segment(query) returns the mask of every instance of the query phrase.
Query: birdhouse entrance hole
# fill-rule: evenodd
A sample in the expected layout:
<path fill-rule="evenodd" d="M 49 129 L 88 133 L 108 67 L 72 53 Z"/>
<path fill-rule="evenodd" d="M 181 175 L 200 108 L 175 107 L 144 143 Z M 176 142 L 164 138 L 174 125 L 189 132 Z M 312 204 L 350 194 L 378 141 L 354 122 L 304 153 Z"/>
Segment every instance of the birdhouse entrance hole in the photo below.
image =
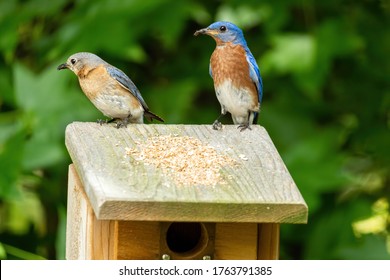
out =
<path fill-rule="evenodd" d="M 174 259 L 203 259 L 212 258 L 214 253 L 215 223 L 185 222 L 173 222 L 171 223 L 163 223 L 161 229 L 161 236 L 160 240 L 161 256 L 165 258 Z"/>

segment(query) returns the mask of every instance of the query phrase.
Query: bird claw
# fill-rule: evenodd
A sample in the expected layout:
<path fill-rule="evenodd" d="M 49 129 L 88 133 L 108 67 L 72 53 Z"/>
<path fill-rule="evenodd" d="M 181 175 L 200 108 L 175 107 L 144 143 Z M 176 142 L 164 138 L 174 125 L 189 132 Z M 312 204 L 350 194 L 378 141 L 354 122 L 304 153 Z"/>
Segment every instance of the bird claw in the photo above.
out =
<path fill-rule="evenodd" d="M 132 116 L 130 113 L 130 115 L 123 119 L 118 119 L 116 124 L 116 128 L 118 129 L 122 127 L 125 127 L 126 129 L 128 122 L 129 124 L 129 120 L 130 120 Z"/>
<path fill-rule="evenodd" d="M 238 126 L 237 129 L 240 129 L 240 133 L 241 132 L 247 129 L 252 130 L 249 125 L 250 124 L 242 124 Z"/>
<path fill-rule="evenodd" d="M 217 120 L 216 119 L 212 125 L 212 128 L 215 130 L 221 130 L 222 128 L 222 123 L 219 121 Z"/>
<path fill-rule="evenodd" d="M 106 124 L 110 121 L 106 119 L 107 120 L 100 119 L 96 119 L 98 120 L 96 122 L 100 125 Z"/>
<path fill-rule="evenodd" d="M 127 122 L 128 124 L 127 120 L 118 120 L 116 123 L 116 128 L 118 129 L 122 127 L 126 127 L 125 128 L 127 127 Z"/>
<path fill-rule="evenodd" d="M 106 120 L 101 119 L 97 119 L 97 120 L 96 122 L 101 125 L 111 123 L 115 121 L 117 119 L 112 118 L 114 119 L 104 119 Z"/>

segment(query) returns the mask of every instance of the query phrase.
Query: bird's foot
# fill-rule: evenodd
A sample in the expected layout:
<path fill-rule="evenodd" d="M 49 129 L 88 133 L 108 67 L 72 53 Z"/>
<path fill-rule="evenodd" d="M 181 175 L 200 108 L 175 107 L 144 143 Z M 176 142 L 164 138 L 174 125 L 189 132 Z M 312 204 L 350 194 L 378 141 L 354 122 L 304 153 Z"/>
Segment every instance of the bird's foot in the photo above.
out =
<path fill-rule="evenodd" d="M 241 132 L 247 129 L 251 130 L 250 125 L 248 124 L 241 124 L 236 128 L 241 130 L 239 131 Z"/>
<path fill-rule="evenodd" d="M 102 119 L 97 119 L 97 121 L 96 122 L 101 125 L 110 123 L 114 121 L 116 120 L 114 119 L 108 119 L 110 120 L 106 119 L 104 120 Z"/>
<path fill-rule="evenodd" d="M 98 120 L 96 122 L 100 125 L 106 124 L 110 121 L 106 119 L 107 120 L 100 119 L 96 119 Z"/>
<path fill-rule="evenodd" d="M 212 125 L 212 128 L 215 130 L 221 130 L 222 128 L 222 124 L 217 118 L 217 121 L 216 119 Z"/>
<path fill-rule="evenodd" d="M 116 128 L 118 129 L 122 127 L 125 127 L 126 129 L 128 122 L 129 124 L 130 119 L 132 116 L 133 115 L 129 115 L 128 117 L 122 119 L 118 119 L 116 123 Z"/>
<path fill-rule="evenodd" d="M 127 127 L 127 122 L 128 124 L 127 120 L 118 120 L 116 123 L 116 128 L 118 129 L 122 127 L 126 127 L 125 128 Z"/>
<path fill-rule="evenodd" d="M 97 119 L 96 123 L 99 123 L 97 124 L 102 125 L 104 122 L 105 124 L 105 121 L 101 119 Z"/>

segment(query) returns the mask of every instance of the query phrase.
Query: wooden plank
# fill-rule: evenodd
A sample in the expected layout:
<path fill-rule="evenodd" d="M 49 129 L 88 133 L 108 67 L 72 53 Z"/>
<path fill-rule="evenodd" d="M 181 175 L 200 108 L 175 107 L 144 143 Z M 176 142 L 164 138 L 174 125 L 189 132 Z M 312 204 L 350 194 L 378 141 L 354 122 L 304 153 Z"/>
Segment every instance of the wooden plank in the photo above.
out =
<path fill-rule="evenodd" d="M 113 260 L 117 259 L 118 232 L 118 221 L 106 220 L 99 220 L 94 217 L 92 221 L 92 226 L 91 224 L 92 232 L 92 241 L 91 239 L 92 247 L 91 255 L 90 259 L 99 260 Z"/>
<path fill-rule="evenodd" d="M 87 259 L 91 258 L 90 254 L 92 245 L 90 241 L 90 237 L 92 233 L 92 229 L 90 225 L 91 218 L 94 214 L 92 209 L 89 204 L 88 199 L 84 191 L 73 165 L 69 165 L 68 191 L 67 212 L 66 245 L 66 257 L 68 260 Z"/>
<path fill-rule="evenodd" d="M 159 259 L 160 237 L 160 229 L 159 222 L 122 221 L 118 221 L 118 240 L 117 259 L 128 260 L 148 260 Z"/>
<path fill-rule="evenodd" d="M 222 131 L 214 131 L 210 125 L 129 125 L 125 128 L 117 129 L 110 125 L 101 125 L 93 123 L 71 123 L 66 129 L 66 145 L 77 170 L 91 204 L 98 219 L 119 220 L 226 222 L 275 223 L 307 223 L 307 206 L 265 129 L 258 125 L 252 126 L 252 130 L 241 132 L 234 126 L 225 126 Z M 221 175 L 225 182 L 212 186 L 193 185 L 189 186 L 178 185 L 158 167 L 138 161 L 126 155 L 126 149 L 136 147 L 151 137 L 161 135 L 189 136 L 198 139 L 206 145 L 210 145 L 220 154 L 226 155 L 238 162 L 238 166 L 226 166 L 221 168 Z"/>
<path fill-rule="evenodd" d="M 279 259 L 279 255 L 280 225 L 275 223 L 271 223 L 267 224 L 258 224 L 258 260 L 274 260 Z"/>
<path fill-rule="evenodd" d="M 66 258 L 70 260 L 81 259 L 101 259 L 103 260 L 116 258 L 116 242 L 117 238 L 116 233 L 116 221 L 97 220 L 92 208 L 89 203 L 83 187 L 73 165 L 69 165 L 68 197 L 67 226 L 66 251 Z"/>
<path fill-rule="evenodd" d="M 253 260 L 257 259 L 257 251 L 258 231 L 257 224 L 253 223 L 217 223 L 216 226 L 215 252 L 214 259 L 219 260 Z"/>

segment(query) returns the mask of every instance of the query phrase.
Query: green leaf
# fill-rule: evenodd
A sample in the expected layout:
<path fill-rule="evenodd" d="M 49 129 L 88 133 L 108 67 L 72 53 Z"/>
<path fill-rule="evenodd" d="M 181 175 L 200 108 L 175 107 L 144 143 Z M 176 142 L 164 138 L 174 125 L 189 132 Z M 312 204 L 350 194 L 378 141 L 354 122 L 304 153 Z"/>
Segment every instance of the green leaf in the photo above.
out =
<path fill-rule="evenodd" d="M 41 256 L 27 251 L 17 247 L 5 244 L 3 244 L 3 246 L 7 254 L 11 256 L 9 259 L 13 259 L 30 260 L 45 260 L 45 258 Z"/>
<path fill-rule="evenodd" d="M 10 200 L 7 205 L 8 213 L 5 222 L 3 226 L 9 231 L 22 235 L 27 233 L 33 229 L 38 233 L 42 234 L 45 230 L 44 220 L 44 209 L 40 200 L 36 193 L 24 191 L 22 196 L 17 199 Z"/>
<path fill-rule="evenodd" d="M 7 136 L 2 135 L 0 142 L 0 168 L 1 172 L 0 179 L 0 198 L 6 199 L 6 200 L 20 196 L 18 189 L 18 183 L 20 179 L 24 149 L 25 133 L 17 124 L 16 126 L 12 127 L 13 132 L 9 133 L 9 131 Z"/>
<path fill-rule="evenodd" d="M 365 199 L 357 199 L 357 200 L 343 204 L 336 204 L 333 202 L 329 201 L 330 205 L 323 210 L 321 214 L 313 216 L 309 221 L 311 220 L 311 225 L 306 242 L 304 259 L 341 259 L 347 256 L 339 253 L 344 249 L 342 248 L 354 247 L 358 244 L 352 230 L 352 222 L 361 217 L 369 215 L 371 211 L 371 203 Z"/>
<path fill-rule="evenodd" d="M 348 246 L 342 247 L 336 252 L 342 259 L 357 260 L 390 260 L 390 253 L 386 249 L 386 238 L 382 236 L 378 235 L 368 235 L 359 239 L 357 243 L 353 246 Z"/>
<path fill-rule="evenodd" d="M 170 123 L 176 123 L 186 118 L 190 109 L 196 94 L 196 86 L 190 78 L 186 80 L 178 81 L 176 83 L 162 86 L 162 85 L 151 88 L 144 91 L 148 93 L 148 96 L 152 96 L 154 97 L 149 99 L 145 97 L 148 102 L 149 106 L 153 112 L 158 112 L 163 118 L 165 117 L 165 122 Z M 169 116 L 167 118 L 164 116 Z"/>
<path fill-rule="evenodd" d="M 276 35 L 271 39 L 272 49 L 265 53 L 261 59 L 262 71 L 266 74 L 273 72 L 280 74 L 305 72 L 306 73 L 313 68 L 315 60 L 315 40 L 312 35 L 306 34 L 291 33 L 289 34 L 282 34 Z"/>
<path fill-rule="evenodd" d="M 216 19 L 222 21 L 229 21 L 234 23 L 242 28 L 247 28 L 255 26 L 259 24 L 262 20 L 264 16 L 264 7 L 260 6 L 256 8 L 248 5 L 241 5 L 237 7 L 233 7 L 225 4 L 220 7 L 217 12 Z"/>
<path fill-rule="evenodd" d="M 2 260 L 6 259 L 6 252 L 4 247 L 2 243 L 0 241 L 0 260 Z"/>
<path fill-rule="evenodd" d="M 57 232 L 56 247 L 57 255 L 56 259 L 60 260 L 64 260 L 66 256 L 66 236 L 67 216 L 67 211 L 66 207 L 60 206 L 58 210 L 59 219 L 59 223 Z"/>
<path fill-rule="evenodd" d="M 14 68 L 16 101 L 23 110 L 28 118 L 25 118 L 32 132 L 31 137 L 26 141 L 23 165 L 25 169 L 33 169 L 48 166 L 59 162 L 67 158 L 63 141 L 65 128 L 68 123 L 74 120 L 81 120 L 90 117 L 95 121 L 98 112 L 83 94 L 80 89 L 73 88 L 73 90 L 68 88 L 68 80 L 72 80 L 73 84 L 79 88 L 77 80 L 73 73 L 64 71 L 57 71 L 55 66 L 53 65 L 38 75 L 36 75 L 20 64 L 16 64 Z"/>
<path fill-rule="evenodd" d="M 291 174 L 306 200 L 311 210 L 316 211 L 320 205 L 320 195 L 326 193 L 338 190 L 340 186 L 349 182 L 349 178 L 343 167 L 347 160 L 346 155 L 338 152 L 338 143 L 337 143 L 339 132 L 335 130 L 318 130 L 310 136 L 301 140 L 301 142 L 290 148 L 288 152 L 284 153 L 283 158 Z"/>

